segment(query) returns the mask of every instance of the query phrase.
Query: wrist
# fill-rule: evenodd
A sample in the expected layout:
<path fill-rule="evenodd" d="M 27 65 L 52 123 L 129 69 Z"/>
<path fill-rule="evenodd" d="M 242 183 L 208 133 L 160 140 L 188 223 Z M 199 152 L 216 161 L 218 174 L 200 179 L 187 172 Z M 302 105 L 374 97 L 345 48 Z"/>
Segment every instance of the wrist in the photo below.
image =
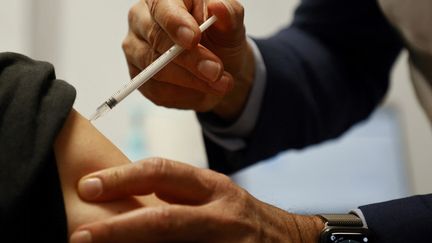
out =
<path fill-rule="evenodd" d="M 239 63 L 243 64 L 242 66 L 237 68 L 237 70 L 227 70 L 233 75 L 234 81 L 233 88 L 221 101 L 212 111 L 215 114 L 221 118 L 227 121 L 233 121 L 237 119 L 241 114 L 247 102 L 250 92 L 252 88 L 253 82 L 255 75 L 255 61 L 253 51 L 250 45 L 245 41 L 245 53 L 243 58 Z"/>
<path fill-rule="evenodd" d="M 316 216 L 298 215 L 292 215 L 295 225 L 297 229 L 297 238 L 295 242 L 310 243 L 317 243 L 319 240 L 320 234 L 323 229 L 324 229 L 325 225 L 323 221 L 320 217 Z"/>

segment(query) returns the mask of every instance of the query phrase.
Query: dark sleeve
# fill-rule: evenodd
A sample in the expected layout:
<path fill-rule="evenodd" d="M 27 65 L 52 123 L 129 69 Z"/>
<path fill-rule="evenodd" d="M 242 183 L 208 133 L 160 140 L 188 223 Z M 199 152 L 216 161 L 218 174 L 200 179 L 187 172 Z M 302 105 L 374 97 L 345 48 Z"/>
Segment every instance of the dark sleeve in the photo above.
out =
<path fill-rule="evenodd" d="M 401 42 L 397 34 L 390 26 L 383 16 L 375 0 L 303 0 L 296 11 L 292 25 L 267 39 L 256 39 L 267 69 L 267 82 L 258 121 L 251 135 L 245 139 L 247 148 L 237 151 L 228 151 L 216 144 L 205 136 L 205 141 L 210 167 L 224 173 L 231 173 L 287 149 L 297 149 L 338 136 L 357 122 L 365 119 L 383 98 L 388 87 L 390 70 L 402 46 Z"/>
<path fill-rule="evenodd" d="M 372 232 L 375 242 L 386 243 L 428 242 L 429 242 L 432 229 L 432 194 L 427 195 L 421 195 L 374 204 L 359 207 L 364 215 L 369 228 Z"/>
<path fill-rule="evenodd" d="M 53 146 L 54 141 L 72 107 L 75 97 L 75 90 L 65 82 L 55 79 L 54 69 L 50 64 L 29 59 L 21 55 L 10 53 L 0 53 L 0 238 L 6 242 L 67 242 L 67 232 L 66 217 L 61 189 L 55 161 Z"/>

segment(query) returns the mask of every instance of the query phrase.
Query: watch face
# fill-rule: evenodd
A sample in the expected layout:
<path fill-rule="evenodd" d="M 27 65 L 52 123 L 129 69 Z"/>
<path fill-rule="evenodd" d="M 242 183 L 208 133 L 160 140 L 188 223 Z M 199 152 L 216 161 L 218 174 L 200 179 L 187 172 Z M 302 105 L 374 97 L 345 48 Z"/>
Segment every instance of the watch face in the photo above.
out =
<path fill-rule="evenodd" d="M 321 242 L 326 243 L 371 243 L 367 232 L 362 230 L 354 229 L 349 230 L 345 229 L 330 229 L 322 233 L 321 238 Z"/>
<path fill-rule="evenodd" d="M 326 242 L 331 243 L 369 243 L 369 241 L 368 237 L 359 233 L 332 233 L 331 235 L 330 233 Z"/>

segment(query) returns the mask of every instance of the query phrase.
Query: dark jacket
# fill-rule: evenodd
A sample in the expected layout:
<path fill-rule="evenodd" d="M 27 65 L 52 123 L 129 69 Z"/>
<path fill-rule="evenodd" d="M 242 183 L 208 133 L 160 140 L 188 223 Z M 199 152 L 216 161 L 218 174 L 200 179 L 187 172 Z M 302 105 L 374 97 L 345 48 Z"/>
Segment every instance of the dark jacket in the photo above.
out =
<path fill-rule="evenodd" d="M 239 151 L 228 151 L 205 137 L 205 141 L 210 167 L 218 171 L 229 174 L 287 149 L 297 149 L 339 136 L 354 124 L 367 118 L 382 100 L 388 88 L 390 70 L 402 47 L 401 39 L 386 20 L 374 0 L 303 0 L 297 10 L 292 24 L 269 38 L 256 40 L 267 69 L 267 82 L 259 117 L 253 132 L 245 140 L 247 147 Z M 426 242 L 432 229 L 432 195 L 424 195 L 361 207 L 370 227 L 376 234 L 377 242 Z"/>

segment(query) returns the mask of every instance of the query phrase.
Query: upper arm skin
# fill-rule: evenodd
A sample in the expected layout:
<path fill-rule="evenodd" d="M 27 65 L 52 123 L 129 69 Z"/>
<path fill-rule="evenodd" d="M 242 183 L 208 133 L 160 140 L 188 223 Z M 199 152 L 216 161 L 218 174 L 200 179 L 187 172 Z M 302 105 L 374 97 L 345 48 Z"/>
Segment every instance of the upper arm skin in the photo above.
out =
<path fill-rule="evenodd" d="M 66 211 L 69 234 L 80 225 L 112 216 L 127 211 L 147 205 L 154 205 L 160 202 L 153 196 L 139 197 L 132 197 L 107 203 L 91 203 L 83 201 L 79 196 L 77 190 L 77 184 L 80 178 L 92 172 L 114 166 L 130 163 L 127 157 L 105 137 L 86 119 L 73 109 L 69 115 L 62 129 L 56 139 L 54 146 L 56 160 L 62 188 Z"/>

